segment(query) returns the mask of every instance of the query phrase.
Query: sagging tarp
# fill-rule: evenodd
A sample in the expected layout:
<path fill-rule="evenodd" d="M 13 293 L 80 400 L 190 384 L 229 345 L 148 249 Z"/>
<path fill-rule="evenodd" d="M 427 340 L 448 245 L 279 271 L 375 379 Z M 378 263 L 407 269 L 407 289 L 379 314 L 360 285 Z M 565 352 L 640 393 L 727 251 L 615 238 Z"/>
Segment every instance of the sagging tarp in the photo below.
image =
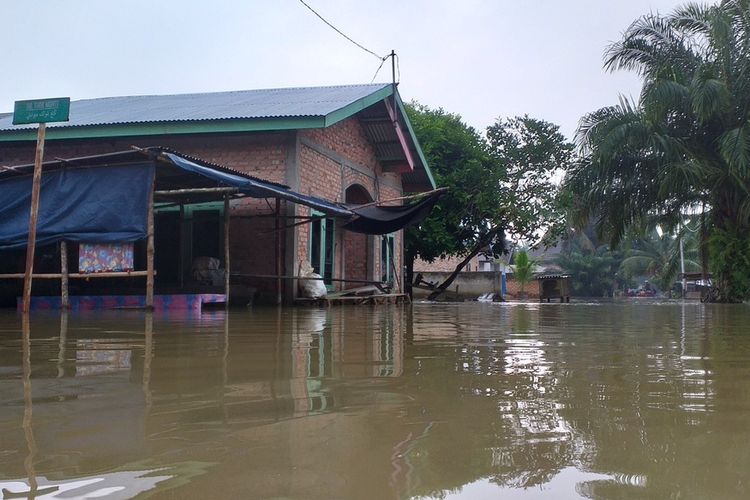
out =
<path fill-rule="evenodd" d="M 81 242 L 101 243 L 133 241 L 146 237 L 148 203 L 154 176 L 154 166 L 151 161 L 140 164 L 107 167 L 105 176 L 100 168 L 89 168 L 61 169 L 44 173 L 41 179 L 40 200 L 36 239 L 37 245 L 42 246 L 63 240 Z M 32 186 L 32 175 L 0 179 L 0 250 L 20 249 L 27 245 Z"/>
<path fill-rule="evenodd" d="M 160 158 L 168 160 L 176 166 L 186 171 L 204 176 L 228 186 L 237 187 L 241 193 L 254 198 L 279 198 L 310 207 L 329 215 L 341 217 L 352 217 L 352 212 L 343 206 L 316 197 L 304 195 L 278 185 L 225 172 L 202 165 L 176 154 L 169 152 L 165 152 L 160 155 Z"/>
<path fill-rule="evenodd" d="M 296 192 L 282 185 L 266 181 L 163 148 L 149 148 L 74 159 L 45 162 L 42 179 L 37 237 L 37 244 L 41 246 L 64 240 L 76 242 L 103 243 L 133 241 L 146 238 L 149 196 L 155 180 L 158 187 L 161 168 L 177 168 L 166 176 L 173 180 L 173 172 L 183 172 L 188 175 L 178 175 L 177 188 L 182 181 L 192 186 L 222 186 L 238 188 L 238 194 L 258 198 L 279 198 L 310 207 L 328 216 L 343 219 L 347 230 L 369 234 L 385 234 L 397 231 L 410 224 L 418 223 L 428 215 L 441 192 L 434 192 L 419 201 L 402 206 L 349 206 Z M 20 249 L 27 245 L 33 165 L 7 168 L 0 173 L 0 250 Z"/>
<path fill-rule="evenodd" d="M 345 205 L 327 201 L 317 197 L 300 194 L 285 187 L 220 171 L 197 163 L 172 152 L 162 152 L 160 158 L 168 161 L 184 170 L 202 175 L 229 186 L 237 187 L 241 193 L 257 198 L 279 198 L 310 207 L 329 216 L 350 219 L 343 227 L 353 232 L 378 235 L 391 233 L 420 222 L 427 217 L 444 190 L 438 190 L 413 203 L 400 206 L 384 206 L 368 205 L 360 208 L 356 205 Z"/>
<path fill-rule="evenodd" d="M 418 201 L 403 206 L 368 206 L 359 208 L 355 205 L 348 205 L 348 207 L 355 215 L 352 220 L 344 224 L 344 228 L 350 231 L 367 234 L 389 234 L 410 225 L 419 223 L 427 217 L 443 192 L 439 191 L 433 193 Z"/>

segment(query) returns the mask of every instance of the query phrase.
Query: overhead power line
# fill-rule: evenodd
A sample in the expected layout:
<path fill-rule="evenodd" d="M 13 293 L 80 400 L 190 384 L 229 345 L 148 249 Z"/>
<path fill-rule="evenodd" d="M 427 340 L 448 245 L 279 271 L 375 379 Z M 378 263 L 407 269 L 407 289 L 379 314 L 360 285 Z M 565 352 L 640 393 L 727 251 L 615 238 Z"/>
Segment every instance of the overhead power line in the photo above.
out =
<path fill-rule="evenodd" d="M 309 5 L 303 0 L 298 0 L 302 4 L 313 13 L 322 21 L 331 28 L 346 39 L 364 51 L 376 57 L 382 61 L 380 62 L 384 62 L 388 56 L 383 57 L 379 55 L 373 51 L 365 47 L 348 36 L 324 18 Z"/>

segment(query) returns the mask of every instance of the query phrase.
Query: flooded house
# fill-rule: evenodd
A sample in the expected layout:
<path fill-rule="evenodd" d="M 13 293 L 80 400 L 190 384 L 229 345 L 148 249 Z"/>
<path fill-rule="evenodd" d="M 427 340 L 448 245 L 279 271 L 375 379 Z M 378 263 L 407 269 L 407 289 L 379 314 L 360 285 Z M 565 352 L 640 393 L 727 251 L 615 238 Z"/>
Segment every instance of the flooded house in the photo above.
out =
<path fill-rule="evenodd" d="M 142 294 L 151 269 L 155 295 L 169 302 L 186 295 L 203 296 L 208 302 L 228 297 L 234 302 L 294 302 L 298 297 L 298 273 L 308 262 L 331 293 L 372 283 L 386 283 L 395 291 L 402 289 L 403 227 L 428 214 L 436 195 L 413 199 L 406 195 L 433 191 L 436 187 L 396 88 L 390 83 L 173 95 L 115 97 L 72 101 L 69 122 L 47 125 L 43 181 L 60 178 L 63 172 L 77 172 L 80 176 L 58 200 L 73 211 L 71 200 L 85 192 L 109 215 L 140 213 L 134 232 L 117 239 L 128 224 L 122 218 L 100 230 L 103 237 L 74 237 L 63 227 L 38 245 L 33 271 L 56 279 L 34 280 L 34 296 L 60 296 L 63 252 L 68 262 L 71 296 L 101 296 L 105 291 L 124 296 Z M 0 114 L 0 198 L 6 208 L 14 193 L 2 186 L 30 181 L 36 136 L 34 126 L 12 124 L 12 114 Z M 20 289 L 24 257 L 23 234 L 9 230 L 7 219 L 0 223 L 0 275 L 0 293 L 4 305 L 14 305 Z M 42 188 L 40 217 L 47 191 Z M 114 267 L 96 261 L 97 254 Z M 93 187 L 88 193 L 82 178 Z M 125 203 L 121 209 L 112 200 Z"/>

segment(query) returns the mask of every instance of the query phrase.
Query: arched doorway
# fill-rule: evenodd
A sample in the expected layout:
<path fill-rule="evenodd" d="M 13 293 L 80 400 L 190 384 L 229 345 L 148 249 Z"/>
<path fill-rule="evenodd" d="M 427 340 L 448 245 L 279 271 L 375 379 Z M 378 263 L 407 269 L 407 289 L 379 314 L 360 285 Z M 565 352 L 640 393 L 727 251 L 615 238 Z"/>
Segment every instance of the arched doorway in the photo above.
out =
<path fill-rule="evenodd" d="M 345 279 L 352 280 L 367 280 L 371 279 L 370 275 L 371 245 L 371 238 L 367 235 L 345 231 L 344 238 L 344 257 L 343 255 Z M 346 189 L 345 194 L 345 203 L 350 204 L 364 204 L 372 202 L 374 200 L 365 187 L 359 184 L 353 184 Z M 345 288 L 354 288 L 365 285 L 364 283 L 345 283 Z"/>

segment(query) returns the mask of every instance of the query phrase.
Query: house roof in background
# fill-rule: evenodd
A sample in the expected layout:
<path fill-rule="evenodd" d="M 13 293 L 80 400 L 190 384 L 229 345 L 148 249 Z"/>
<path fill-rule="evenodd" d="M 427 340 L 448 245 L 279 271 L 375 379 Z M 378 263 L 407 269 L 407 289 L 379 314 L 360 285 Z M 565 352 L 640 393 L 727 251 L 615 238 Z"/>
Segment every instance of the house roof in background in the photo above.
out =
<path fill-rule="evenodd" d="M 380 104 L 395 93 L 392 84 L 359 84 L 349 85 L 252 90 L 187 94 L 110 97 L 72 101 L 70 105 L 70 121 L 47 124 L 46 139 L 51 140 L 84 139 L 185 134 L 250 132 L 293 130 L 328 127 L 368 109 L 386 107 Z M 397 118 L 407 132 L 407 147 L 415 163 L 415 170 L 402 172 L 405 191 L 423 191 L 435 188 L 435 183 L 396 90 Z M 373 143 L 379 160 L 388 163 L 403 163 L 407 154 L 401 147 L 392 146 L 398 143 L 392 120 L 388 118 L 375 120 L 369 118 L 362 123 L 368 136 Z M 36 125 L 12 125 L 13 113 L 0 113 L 0 142 L 32 141 L 36 139 Z"/>

